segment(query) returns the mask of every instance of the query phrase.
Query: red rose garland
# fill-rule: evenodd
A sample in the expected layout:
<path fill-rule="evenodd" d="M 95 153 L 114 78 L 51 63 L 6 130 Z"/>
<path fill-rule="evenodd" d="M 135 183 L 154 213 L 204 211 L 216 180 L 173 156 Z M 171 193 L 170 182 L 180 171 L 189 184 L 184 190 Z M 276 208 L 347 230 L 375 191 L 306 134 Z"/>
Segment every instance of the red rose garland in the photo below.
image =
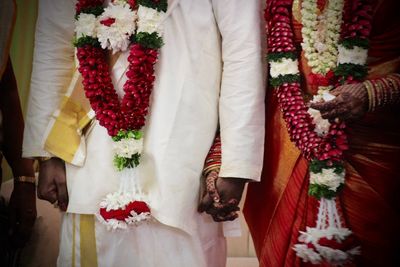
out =
<path fill-rule="evenodd" d="M 267 8 L 264 13 L 267 24 L 268 59 L 271 67 L 271 85 L 275 88 L 276 96 L 291 139 L 301 151 L 302 155 L 310 161 L 310 177 L 316 179 L 328 174 L 344 180 L 343 152 L 348 149 L 344 122 L 335 122 L 331 123 L 328 133 L 322 136 L 316 133 L 316 126 L 303 99 L 299 73 L 293 70 L 293 65 L 298 63 L 291 18 L 293 0 L 267 0 Z M 317 265 L 323 261 L 336 265 L 341 265 L 348 261 L 360 251 L 354 245 L 350 230 L 346 228 L 341 215 L 340 205 L 335 204 L 339 201 L 335 197 L 343 186 L 343 183 L 334 191 L 322 184 L 310 184 L 309 194 L 320 199 L 320 203 L 317 226 L 313 228 L 307 227 L 307 232 L 301 232 L 299 239 L 300 243 L 294 247 L 298 256 Z M 362 52 L 368 48 L 368 38 L 371 28 L 370 20 L 372 7 L 369 0 L 345 1 L 339 45 L 349 54 L 356 50 Z M 345 82 L 350 83 L 364 80 L 367 73 L 365 65 L 355 64 L 343 56 L 338 58 L 338 66 L 324 75 L 313 72 L 310 76 L 312 83 L 319 86 L 337 86 Z M 285 70 L 280 75 L 275 72 L 280 69 Z M 272 76 L 272 67 L 273 63 L 275 68 Z M 286 63 L 286 68 L 281 67 Z"/>
<path fill-rule="evenodd" d="M 150 209 L 145 201 L 142 201 L 144 196 L 137 180 L 136 173 L 133 169 L 139 164 L 142 146 L 142 134 L 140 130 L 144 127 L 149 109 L 150 96 L 155 82 L 154 66 L 157 61 L 159 48 L 164 44 L 159 32 L 159 25 L 150 32 L 142 32 L 137 26 L 135 35 L 130 36 L 124 31 L 119 36 L 115 36 L 115 32 L 106 32 L 116 23 L 121 23 L 128 31 L 132 31 L 132 27 L 136 27 L 137 10 L 141 10 L 142 17 L 138 16 L 139 22 L 143 25 L 151 26 L 159 23 L 167 7 L 167 0 L 136 0 L 118 1 L 107 9 L 102 6 L 104 1 L 96 0 L 79 0 L 76 5 L 77 35 L 75 42 L 79 64 L 79 71 L 82 75 L 84 91 L 100 125 L 106 128 L 108 133 L 114 139 L 115 149 L 114 165 L 118 168 L 121 183 L 120 190 L 107 196 L 100 204 L 98 218 L 110 228 L 125 228 L 130 225 L 150 218 Z M 123 87 L 125 93 L 121 101 L 113 85 L 110 73 L 110 67 L 107 61 L 107 51 L 101 47 L 108 47 L 101 42 L 107 41 L 114 37 L 119 39 L 112 40 L 114 45 L 119 41 L 125 42 L 131 40 L 130 50 L 128 60 L 127 80 Z M 101 34 L 107 38 L 97 39 L 95 27 L 89 31 L 83 25 L 90 22 L 94 25 L 102 24 Z M 109 15 L 119 12 L 122 21 L 108 15 L 98 18 L 106 9 Z M 122 46 L 116 45 L 117 48 Z"/>

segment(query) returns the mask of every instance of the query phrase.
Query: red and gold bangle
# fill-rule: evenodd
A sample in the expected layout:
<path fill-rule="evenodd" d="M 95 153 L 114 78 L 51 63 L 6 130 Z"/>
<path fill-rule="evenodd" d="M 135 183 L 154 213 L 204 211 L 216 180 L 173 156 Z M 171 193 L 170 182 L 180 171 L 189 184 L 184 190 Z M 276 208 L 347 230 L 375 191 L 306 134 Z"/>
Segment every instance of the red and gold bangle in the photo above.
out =
<path fill-rule="evenodd" d="M 219 135 L 217 135 L 205 161 L 205 165 L 203 171 L 203 175 L 206 176 L 211 172 L 214 171 L 219 172 L 219 171 L 221 164 L 221 153 L 222 155 L 221 148 L 221 143 Z"/>
<path fill-rule="evenodd" d="M 373 111 L 379 108 L 386 106 L 386 105 L 400 103 L 400 74 L 391 74 L 383 78 L 372 80 L 368 80 L 363 83 L 366 89 L 368 94 L 369 104 L 369 111 Z"/>
<path fill-rule="evenodd" d="M 363 82 L 363 83 L 367 91 L 369 103 L 368 107 L 368 111 L 373 111 L 374 109 L 374 102 L 373 104 L 374 99 L 373 90 L 373 86 L 371 82 L 372 81 L 367 80 Z"/>

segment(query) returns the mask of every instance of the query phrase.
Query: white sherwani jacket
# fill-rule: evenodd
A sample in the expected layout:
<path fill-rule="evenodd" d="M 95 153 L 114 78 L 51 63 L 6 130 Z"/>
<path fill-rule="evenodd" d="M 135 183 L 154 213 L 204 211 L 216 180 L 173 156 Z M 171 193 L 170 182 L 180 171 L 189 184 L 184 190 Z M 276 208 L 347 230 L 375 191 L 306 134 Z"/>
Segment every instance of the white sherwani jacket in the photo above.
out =
<path fill-rule="evenodd" d="M 262 62 L 260 0 L 170 0 L 167 16 L 164 22 L 164 45 L 161 49 L 159 61 L 156 66 L 156 81 L 152 97 L 151 106 L 144 133 L 145 142 L 142 161 L 138 169 L 139 174 L 146 179 L 145 189 L 149 192 L 152 213 L 160 222 L 192 233 L 196 228 L 196 217 L 200 178 L 204 161 L 219 125 L 221 134 L 223 156 L 220 177 L 238 177 L 259 181 L 262 166 L 264 131 L 264 90 Z M 42 145 L 46 127 L 71 79 L 75 63 L 72 42 L 74 31 L 74 0 L 40 0 L 36 34 L 31 90 L 25 130 L 23 153 L 25 157 L 49 156 Z M 92 214 L 97 211 L 99 202 L 105 195 L 118 189 L 117 175 L 112 163 L 112 142 L 105 129 L 96 123 L 88 135 L 86 142 L 87 155 L 83 168 L 66 164 L 69 199 L 68 213 Z M 126 79 L 127 55 L 123 54 L 113 68 L 112 74 L 115 87 L 121 92 Z"/>

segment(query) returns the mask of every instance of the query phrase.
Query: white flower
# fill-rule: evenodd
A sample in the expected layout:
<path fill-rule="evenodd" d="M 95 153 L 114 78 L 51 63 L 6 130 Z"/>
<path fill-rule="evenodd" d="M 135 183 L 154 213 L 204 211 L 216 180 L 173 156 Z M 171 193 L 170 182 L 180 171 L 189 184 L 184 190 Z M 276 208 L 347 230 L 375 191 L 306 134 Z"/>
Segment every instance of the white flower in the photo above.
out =
<path fill-rule="evenodd" d="M 296 251 L 296 255 L 302 259 L 305 261 L 303 262 L 310 262 L 313 264 L 318 264 L 322 262 L 322 257 L 316 252 L 311 248 L 310 248 L 305 244 L 297 244 L 292 248 Z"/>
<path fill-rule="evenodd" d="M 134 199 L 133 195 L 129 193 L 115 192 L 113 193 L 107 194 L 100 204 L 100 208 L 104 208 L 108 211 L 113 210 L 123 209 L 127 205 L 134 200 Z"/>
<path fill-rule="evenodd" d="M 158 12 L 156 9 L 150 8 L 140 5 L 138 11 L 138 32 L 144 32 L 152 34 L 150 33 L 157 32 L 160 36 L 162 33 L 162 21 L 165 16 L 165 12 Z"/>
<path fill-rule="evenodd" d="M 329 132 L 330 126 L 331 125 L 329 121 L 325 119 L 323 119 L 321 114 L 320 111 L 315 109 L 310 108 L 309 107 L 308 112 L 313 119 L 314 125 L 315 123 L 315 127 L 314 131 L 319 135 L 317 136 L 324 136 Z"/>
<path fill-rule="evenodd" d="M 116 142 L 114 142 L 113 147 L 114 152 L 117 156 L 126 158 L 130 158 L 135 154 L 141 154 L 141 153 L 143 149 L 143 139 L 135 140 L 137 139 L 131 138 L 127 138 Z"/>
<path fill-rule="evenodd" d="M 103 14 L 98 17 L 98 21 L 97 23 L 98 27 L 97 32 L 98 39 L 103 49 L 107 48 L 115 53 L 119 51 L 126 51 L 130 43 L 129 37 L 135 32 L 136 28 L 136 21 L 137 17 L 136 12 L 131 10 L 128 4 L 120 5 L 116 5 L 110 4 L 106 9 L 105 7 Z M 116 20 L 110 25 L 105 25 L 101 23 L 105 21 L 110 20 Z"/>
<path fill-rule="evenodd" d="M 279 61 L 272 61 L 270 64 L 270 76 L 274 78 L 279 76 L 280 75 L 296 74 L 299 73 L 298 64 L 298 60 L 288 59 L 289 58 L 284 58 Z"/>
<path fill-rule="evenodd" d="M 354 46 L 353 49 L 348 49 L 343 46 L 340 45 L 338 48 L 339 51 L 338 64 L 351 63 L 353 64 L 364 65 L 366 64 L 368 54 L 368 50 L 360 47 Z"/>
<path fill-rule="evenodd" d="M 304 0 L 302 3 L 301 16 L 302 14 L 302 32 L 303 38 L 302 47 L 309 65 L 314 73 L 325 74 L 336 65 L 337 57 L 337 45 L 340 35 L 339 33 L 342 20 L 342 11 L 344 3 L 344 0 L 329 1 L 327 7 L 321 15 L 317 16 L 317 0 Z"/>
<path fill-rule="evenodd" d="M 345 172 L 343 171 L 342 173 L 338 174 L 334 173 L 335 169 L 333 168 L 330 168 L 326 169 L 322 169 L 322 173 L 316 173 L 310 172 L 310 183 L 313 184 L 323 185 L 327 186 L 330 190 L 335 191 L 336 191 L 341 184 L 344 184 L 345 178 Z"/>
<path fill-rule="evenodd" d="M 75 29 L 76 37 L 79 38 L 87 36 L 95 38 L 96 36 L 96 17 L 92 14 L 81 13 L 78 17 L 78 18 L 75 22 Z"/>

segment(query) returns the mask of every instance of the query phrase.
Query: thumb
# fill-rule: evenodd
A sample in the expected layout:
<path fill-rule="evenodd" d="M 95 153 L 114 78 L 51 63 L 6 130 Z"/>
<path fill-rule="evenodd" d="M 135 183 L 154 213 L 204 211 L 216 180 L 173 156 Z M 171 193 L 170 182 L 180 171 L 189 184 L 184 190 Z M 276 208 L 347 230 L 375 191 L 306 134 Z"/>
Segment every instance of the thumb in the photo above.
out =
<path fill-rule="evenodd" d="M 207 192 L 202 198 L 198 207 L 198 210 L 199 212 L 203 212 L 207 210 L 212 204 L 213 203 L 213 199 L 211 197 Z"/>
<path fill-rule="evenodd" d="M 67 187 L 65 182 L 59 182 L 56 184 L 57 188 L 57 194 L 58 204 L 60 208 L 62 211 L 66 211 L 67 209 L 68 204 L 69 200 L 68 194 Z"/>

